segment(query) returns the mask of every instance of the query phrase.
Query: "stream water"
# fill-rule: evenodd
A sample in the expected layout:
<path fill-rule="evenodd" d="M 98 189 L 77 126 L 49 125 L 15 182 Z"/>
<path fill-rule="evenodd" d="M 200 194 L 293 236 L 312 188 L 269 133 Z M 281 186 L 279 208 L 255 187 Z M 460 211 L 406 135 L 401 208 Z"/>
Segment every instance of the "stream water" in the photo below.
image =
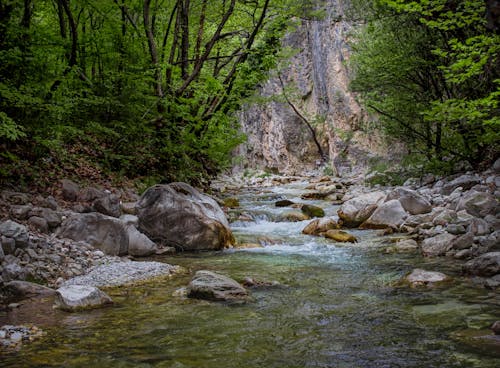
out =
<path fill-rule="evenodd" d="M 387 240 L 370 231 L 352 231 L 361 241 L 356 244 L 343 245 L 322 238 L 302 235 L 301 231 L 307 222 L 276 222 L 277 218 L 287 209 L 273 207 L 275 200 L 287 198 L 300 203 L 299 195 L 304 192 L 305 182 L 265 190 L 250 190 L 239 195 L 242 209 L 253 216 L 254 221 L 233 223 L 232 227 L 236 237 L 243 242 L 262 242 L 266 247 L 209 253 L 181 254 L 163 258 L 165 262 L 182 265 L 190 270 L 189 274 L 148 282 L 139 286 L 107 290 L 116 302 L 113 307 L 82 313 L 70 314 L 38 306 L 30 312 L 32 319 L 46 331 L 46 335 L 19 350 L 0 356 L 0 367 L 205 367 L 209 368 L 262 367 L 491 367 L 499 367 L 500 349 L 498 344 L 474 336 L 489 334 L 487 327 L 493 321 L 500 319 L 498 295 L 472 286 L 468 280 L 459 277 L 460 264 L 442 259 L 424 259 L 415 254 L 387 254 L 383 251 Z M 175 291 L 188 283 L 193 271 L 207 269 L 228 275 L 239 281 L 248 276 L 259 280 L 278 281 L 280 286 L 252 289 L 252 302 L 236 305 L 188 299 L 175 295 Z M 413 289 L 394 286 L 400 278 L 416 267 L 445 272 L 456 277 L 452 283 L 436 289 Z M 328 214 L 335 214 L 337 208 L 322 201 L 307 201 L 323 206 Z"/>

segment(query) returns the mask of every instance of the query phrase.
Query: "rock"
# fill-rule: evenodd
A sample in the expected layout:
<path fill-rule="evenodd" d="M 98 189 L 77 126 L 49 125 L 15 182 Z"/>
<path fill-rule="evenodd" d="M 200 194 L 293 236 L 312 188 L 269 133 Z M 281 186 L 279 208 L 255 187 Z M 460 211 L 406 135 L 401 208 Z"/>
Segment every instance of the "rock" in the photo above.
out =
<path fill-rule="evenodd" d="M 386 200 L 390 200 L 395 199 L 399 200 L 404 209 L 410 214 L 413 215 L 423 214 L 431 212 L 432 207 L 428 200 L 426 199 L 417 192 L 406 188 L 401 187 L 395 189 L 388 195 Z"/>
<path fill-rule="evenodd" d="M 406 252 L 413 251 L 418 249 L 418 245 L 416 241 L 413 239 L 404 239 L 399 241 L 398 241 L 393 245 L 390 247 L 386 248 L 386 253 L 402 252 Z"/>
<path fill-rule="evenodd" d="M 5 256 L 1 242 L 0 243 L 0 261 L 2 261 L 3 260 Z M 1 275 L 1 271 L 0 273 Z M 1 280 L 0 282 L 1 284 Z"/>
<path fill-rule="evenodd" d="M 234 280 L 228 277 L 209 271 L 201 270 L 196 273 L 188 286 L 188 297 L 191 298 L 202 299 L 216 301 L 246 301 L 249 296 L 248 291 L 242 286 Z"/>
<path fill-rule="evenodd" d="M 107 254 L 112 255 L 123 255 L 127 253 L 129 244 L 128 232 L 124 223 L 118 219 L 97 213 L 89 213 L 85 214 L 77 214 L 66 219 L 56 233 L 57 237 L 72 239 L 76 241 L 83 241 L 90 244 L 96 248 L 101 250 Z"/>
<path fill-rule="evenodd" d="M 234 245 L 235 248 L 240 249 L 249 249 L 264 248 L 264 246 L 259 243 L 238 243 Z"/>
<path fill-rule="evenodd" d="M 28 232 L 25 226 L 10 220 L 0 223 L 0 235 L 4 236 L 4 237 L 13 239 L 15 242 L 15 246 L 21 248 L 28 246 L 29 242 Z"/>
<path fill-rule="evenodd" d="M 136 202 L 124 202 L 120 204 L 121 208 L 121 211 L 125 214 L 136 215 Z"/>
<path fill-rule="evenodd" d="M 496 321 L 491 325 L 490 329 L 494 332 L 495 335 L 500 335 L 500 321 Z M 500 164 L 499 166 L 499 171 L 500 169 Z"/>
<path fill-rule="evenodd" d="M 491 277 L 496 275 L 500 273 L 500 252 L 490 252 L 482 255 L 469 261 L 463 265 L 463 271 L 467 274 L 486 277 Z"/>
<path fill-rule="evenodd" d="M 18 280 L 18 279 L 22 280 L 26 278 L 25 270 L 18 264 L 16 263 L 6 263 L 4 259 L 2 274 L 3 281 L 6 282 L 13 280 Z"/>
<path fill-rule="evenodd" d="M 302 234 L 313 235 L 318 236 L 325 232 L 329 230 L 339 229 L 340 227 L 334 219 L 330 218 L 320 218 L 312 221 L 302 230 Z"/>
<path fill-rule="evenodd" d="M 461 235 L 466 233 L 466 230 L 464 226 L 463 225 L 455 224 L 448 224 L 446 227 L 446 231 L 451 234 L 456 235 Z"/>
<path fill-rule="evenodd" d="M 44 218 L 36 216 L 29 217 L 28 224 L 32 226 L 39 231 L 43 233 L 48 233 L 49 231 L 49 227 L 47 222 Z"/>
<path fill-rule="evenodd" d="M 138 227 L 139 223 L 139 220 L 137 216 L 128 214 L 124 214 L 126 215 L 121 215 L 119 219 L 126 225 L 132 225 L 136 227 Z"/>
<path fill-rule="evenodd" d="M 246 276 L 241 284 L 245 287 L 252 288 L 263 288 L 281 286 L 280 282 L 274 281 L 265 281 L 256 279 L 252 277 Z"/>
<path fill-rule="evenodd" d="M 437 214 L 433 212 L 433 213 L 422 214 L 418 215 L 414 215 L 408 216 L 405 220 L 404 225 L 412 227 L 416 227 L 425 223 L 431 223 Z"/>
<path fill-rule="evenodd" d="M 146 256 L 150 255 L 155 254 L 158 249 L 157 245 L 153 242 L 144 234 L 138 231 L 132 224 L 126 227 L 128 235 L 128 254 L 135 256 Z"/>
<path fill-rule="evenodd" d="M 495 215 L 498 213 L 499 205 L 495 197 L 488 193 L 484 192 L 479 192 L 472 190 L 463 195 L 458 202 L 456 207 L 456 211 L 465 210 L 470 214 L 476 217 L 485 217 L 490 214 Z"/>
<path fill-rule="evenodd" d="M 94 187 L 88 187 L 81 189 L 78 193 L 77 199 L 81 202 L 92 202 L 99 198 L 106 196 L 106 192 L 102 190 L 98 189 Z"/>
<path fill-rule="evenodd" d="M 339 230 L 327 230 L 324 235 L 326 238 L 331 239 L 338 242 L 346 242 L 355 243 L 357 242 L 357 238 L 353 235 L 345 231 Z"/>
<path fill-rule="evenodd" d="M 313 217 L 324 217 L 325 215 L 325 213 L 323 209 L 317 206 L 306 204 L 305 204 L 301 206 L 301 211 L 308 216 L 312 218 Z"/>
<path fill-rule="evenodd" d="M 448 276 L 440 272 L 427 271 L 420 269 L 414 269 L 407 277 L 406 275 L 405 281 L 409 283 L 411 287 L 427 286 L 425 287 L 433 286 L 438 283 L 450 280 Z"/>
<path fill-rule="evenodd" d="M 25 205 L 29 203 L 30 201 L 30 197 L 28 194 L 24 193 L 8 191 L 2 191 L 1 194 L 1 198 L 6 201 L 14 205 Z"/>
<path fill-rule="evenodd" d="M 56 200 L 53 196 L 49 196 L 45 198 L 42 200 L 41 205 L 43 207 L 49 208 L 55 211 L 58 209 L 58 204 Z"/>
<path fill-rule="evenodd" d="M 113 194 L 109 194 L 102 197 L 96 199 L 93 203 L 93 208 L 95 211 L 111 217 L 120 217 L 121 213 L 120 202 L 119 197 Z"/>
<path fill-rule="evenodd" d="M 112 300 L 108 295 L 97 288 L 92 286 L 74 285 L 70 285 L 58 288 L 55 301 L 58 308 L 68 311 L 74 311 L 84 309 L 100 307 L 107 305 L 112 304 Z"/>
<path fill-rule="evenodd" d="M 472 246 L 474 242 L 474 234 L 470 232 L 456 238 L 452 241 L 450 249 L 461 250 L 466 249 L 472 247 Z"/>
<path fill-rule="evenodd" d="M 498 230 L 486 236 L 474 238 L 479 240 L 479 244 L 484 247 L 490 251 L 500 251 L 500 230 Z"/>
<path fill-rule="evenodd" d="M 230 198 L 225 198 L 223 202 L 224 206 L 230 208 L 237 208 L 240 206 L 239 201 L 238 199 L 233 197 L 228 197 Z"/>
<path fill-rule="evenodd" d="M 137 214 L 139 218 L 139 229 L 151 239 L 182 250 L 219 250 L 234 244 L 234 238 L 224 213 L 216 202 L 211 198 L 199 192 L 187 184 L 183 183 L 172 183 L 167 185 L 156 185 L 148 189 L 141 197 L 137 204 Z"/>
<path fill-rule="evenodd" d="M 290 211 L 284 213 L 279 216 L 278 220 L 282 222 L 299 222 L 308 220 L 311 218 L 307 215 L 299 211 Z"/>
<path fill-rule="evenodd" d="M 56 290 L 37 284 L 25 281 L 15 280 L 16 281 L 11 281 L 5 284 L 5 288 L 11 293 L 17 297 L 28 298 L 36 296 L 43 296 L 54 295 L 56 292 Z"/>
<path fill-rule="evenodd" d="M 15 241 L 14 239 L 5 237 L 6 236 L 2 236 L 0 240 L 1 240 L 0 244 L 5 255 L 6 254 L 14 254 L 15 250 L 16 250 Z"/>
<path fill-rule="evenodd" d="M 431 256 L 429 257 L 445 255 L 447 251 L 451 249 L 452 243 L 456 237 L 454 235 L 447 233 L 443 233 L 426 239 L 422 241 L 421 246 L 422 252 L 424 256 Z"/>
<path fill-rule="evenodd" d="M 295 204 L 293 201 L 287 200 L 280 200 L 276 202 L 275 203 L 275 207 L 286 207 L 291 206 Z"/>
<path fill-rule="evenodd" d="M 456 188 L 460 187 L 464 190 L 468 190 L 474 186 L 480 183 L 480 179 L 478 177 L 470 175 L 463 175 L 459 177 L 444 185 L 441 191 L 443 194 L 448 195 L 452 193 Z"/>
<path fill-rule="evenodd" d="M 30 213 L 30 216 L 34 216 L 43 218 L 46 222 L 49 228 L 49 229 L 53 229 L 57 227 L 61 224 L 62 221 L 60 215 L 55 211 L 49 208 L 37 207 L 35 209 L 34 207 Z"/>
<path fill-rule="evenodd" d="M 474 218 L 469 224 L 467 230 L 477 236 L 480 236 L 490 234 L 491 231 L 490 226 L 486 221 L 480 218 Z"/>
<path fill-rule="evenodd" d="M 378 207 L 373 213 L 361 226 L 364 228 L 376 228 L 374 229 L 389 227 L 394 228 L 398 228 L 404 221 L 404 220 L 408 215 L 399 200 L 389 200 Z"/>
<path fill-rule="evenodd" d="M 68 201 L 76 201 L 77 199 L 78 193 L 80 189 L 79 185 L 72 181 L 68 179 L 64 179 L 62 180 L 61 181 L 63 198 Z"/>
<path fill-rule="evenodd" d="M 457 213 L 453 210 L 448 209 L 444 209 L 444 210 L 437 214 L 434 218 L 432 222 L 435 226 L 442 225 L 440 226 L 445 226 L 449 224 L 454 223 L 457 221 L 458 217 Z"/>
<path fill-rule="evenodd" d="M 369 218 L 378 206 L 385 198 L 385 193 L 381 192 L 371 192 L 369 193 L 363 194 L 348 200 L 342 204 L 341 208 L 338 210 L 338 214 L 343 226 L 348 227 L 356 227 Z"/>
<path fill-rule="evenodd" d="M 29 216 L 29 214 L 33 207 L 33 206 L 29 204 L 27 205 L 15 205 L 11 206 L 10 211 L 11 215 L 15 218 L 21 220 L 26 220 Z"/>

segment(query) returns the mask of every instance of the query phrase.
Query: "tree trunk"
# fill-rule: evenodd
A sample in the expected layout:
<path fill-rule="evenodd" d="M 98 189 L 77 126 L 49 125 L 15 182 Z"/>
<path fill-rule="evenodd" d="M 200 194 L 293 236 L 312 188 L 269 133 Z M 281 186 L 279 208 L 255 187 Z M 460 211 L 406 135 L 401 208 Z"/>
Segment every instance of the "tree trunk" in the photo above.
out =
<path fill-rule="evenodd" d="M 143 8 L 143 16 L 144 26 L 148 42 L 151 60 L 154 70 L 155 88 L 154 86 L 155 93 L 158 98 L 163 98 L 164 96 L 161 81 L 161 73 L 157 49 L 151 22 L 150 7 L 151 0 L 145 0 Z M 162 112 L 161 106 L 161 102 L 159 100 L 158 107 L 159 112 Z"/>

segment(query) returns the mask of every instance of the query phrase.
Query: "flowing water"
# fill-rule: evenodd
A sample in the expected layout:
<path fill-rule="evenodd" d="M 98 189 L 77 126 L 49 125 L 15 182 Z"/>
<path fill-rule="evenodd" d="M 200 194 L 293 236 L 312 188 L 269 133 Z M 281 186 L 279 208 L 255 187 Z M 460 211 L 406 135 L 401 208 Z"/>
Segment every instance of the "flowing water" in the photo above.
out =
<path fill-rule="evenodd" d="M 82 313 L 71 314 L 37 306 L 26 319 L 32 319 L 44 328 L 46 335 L 16 352 L 0 354 L 0 367 L 261 367 L 499 367 L 500 355 L 498 340 L 474 337 L 489 334 L 487 327 L 493 321 L 500 319 L 498 295 L 472 286 L 467 280 L 459 277 L 460 265 L 443 259 L 423 259 L 415 254 L 387 254 L 383 252 L 386 240 L 372 231 L 352 231 L 361 241 L 356 244 L 343 245 L 321 238 L 303 235 L 301 231 L 307 222 L 275 222 L 280 215 L 290 209 L 274 208 L 274 200 L 286 198 L 300 202 L 299 195 L 304 192 L 305 182 L 264 191 L 256 190 L 240 194 L 241 208 L 255 220 L 232 224 L 235 235 L 241 242 L 265 243 L 264 248 L 193 254 L 182 254 L 163 258 L 165 262 L 183 265 L 191 272 L 170 279 L 156 280 L 138 286 L 108 290 L 116 303 L 113 307 Z M 278 281 L 280 286 L 252 289 L 252 302 L 240 305 L 217 303 L 183 298 L 175 291 L 188 283 L 193 272 L 200 269 L 209 269 L 241 280 L 247 276 L 266 281 Z M 443 271 L 455 277 L 452 283 L 436 289 L 413 289 L 396 286 L 397 280 L 416 267 Z M 307 201 L 322 206 L 330 216 L 335 214 L 337 208 L 321 201 Z"/>

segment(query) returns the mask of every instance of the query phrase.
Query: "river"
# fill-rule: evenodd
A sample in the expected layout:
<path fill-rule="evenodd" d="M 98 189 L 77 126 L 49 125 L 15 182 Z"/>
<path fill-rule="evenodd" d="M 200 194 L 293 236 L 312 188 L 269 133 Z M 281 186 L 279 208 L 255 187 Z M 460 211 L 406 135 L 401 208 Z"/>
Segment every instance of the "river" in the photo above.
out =
<path fill-rule="evenodd" d="M 47 332 L 44 336 L 16 351 L 1 356 L 0 367 L 205 367 L 209 368 L 262 367 L 423 367 L 498 367 L 500 347 L 473 336 L 488 334 L 488 323 L 500 319 L 498 295 L 473 286 L 467 279 L 460 277 L 460 263 L 443 259 L 425 259 L 414 253 L 386 253 L 387 239 L 369 230 L 353 230 L 360 241 L 356 244 L 339 244 L 323 238 L 304 235 L 300 232 L 308 222 L 277 222 L 278 217 L 291 209 L 275 208 L 274 201 L 287 198 L 300 203 L 306 182 L 265 189 L 249 189 L 239 194 L 241 209 L 252 216 L 253 221 L 234 222 L 231 229 L 241 242 L 263 242 L 264 248 L 230 250 L 218 252 L 166 255 L 160 260 L 185 267 L 191 272 L 165 280 L 155 280 L 135 286 L 107 290 L 116 303 L 110 308 L 72 314 L 41 307 L 33 308 L 31 317 Z M 252 301 L 245 304 L 225 304 L 183 298 L 176 290 L 187 285 L 193 271 L 206 269 L 222 273 L 240 281 L 248 276 L 260 280 L 279 282 L 279 286 L 252 289 Z M 454 277 L 453 283 L 431 289 L 414 289 L 397 286 L 397 281 L 415 267 L 444 272 Z M 322 206 L 329 215 L 335 215 L 337 207 L 321 201 L 306 201 Z"/>

